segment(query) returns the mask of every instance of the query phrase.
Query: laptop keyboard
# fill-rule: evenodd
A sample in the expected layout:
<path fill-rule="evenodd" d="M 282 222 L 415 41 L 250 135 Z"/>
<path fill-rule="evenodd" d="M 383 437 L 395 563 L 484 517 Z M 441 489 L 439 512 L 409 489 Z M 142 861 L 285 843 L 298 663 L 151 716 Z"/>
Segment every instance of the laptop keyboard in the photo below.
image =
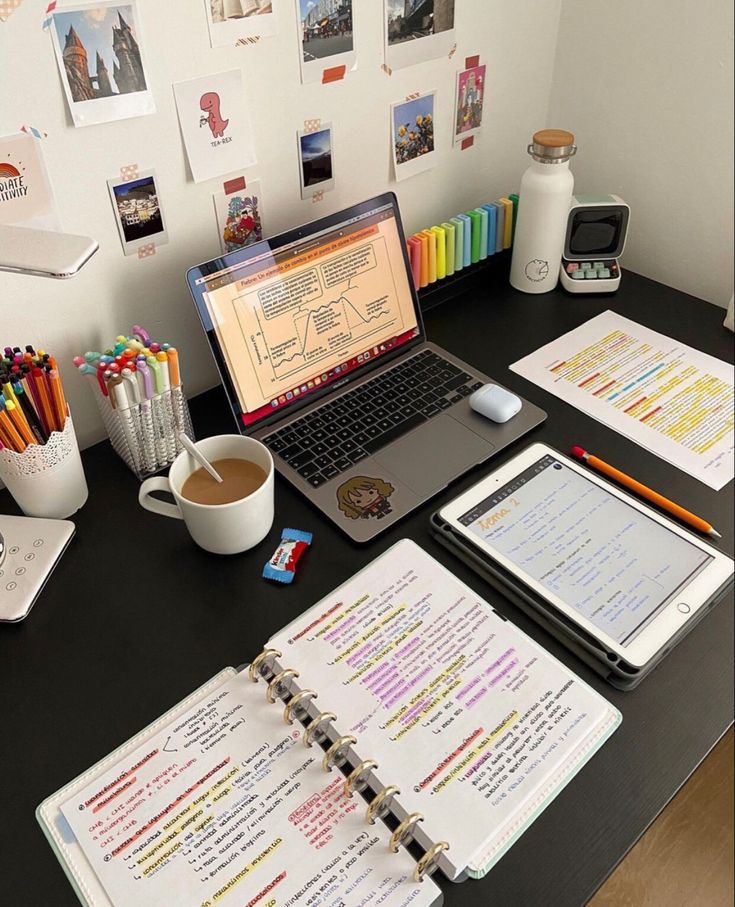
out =
<path fill-rule="evenodd" d="M 399 364 L 263 439 L 264 443 L 313 487 L 318 487 L 423 423 L 456 404 L 483 384 L 430 349 L 425 350 Z"/>

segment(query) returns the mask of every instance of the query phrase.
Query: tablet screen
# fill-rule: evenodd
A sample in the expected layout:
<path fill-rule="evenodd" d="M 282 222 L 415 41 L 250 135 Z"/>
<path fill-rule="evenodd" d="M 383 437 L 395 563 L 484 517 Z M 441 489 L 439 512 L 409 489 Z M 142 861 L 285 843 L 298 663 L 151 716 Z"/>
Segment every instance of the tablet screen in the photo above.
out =
<path fill-rule="evenodd" d="M 460 523 L 523 572 L 567 604 L 622 646 L 626 645 L 714 558 L 560 461 L 548 454 L 458 518 Z"/>

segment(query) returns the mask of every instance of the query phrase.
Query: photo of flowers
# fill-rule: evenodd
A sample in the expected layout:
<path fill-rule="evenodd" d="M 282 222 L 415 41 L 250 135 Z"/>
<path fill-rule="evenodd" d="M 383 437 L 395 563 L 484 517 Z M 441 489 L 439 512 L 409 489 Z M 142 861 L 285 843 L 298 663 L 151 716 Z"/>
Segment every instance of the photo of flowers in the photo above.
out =
<path fill-rule="evenodd" d="M 434 104 L 435 94 L 432 92 L 406 101 L 393 104 L 391 112 L 392 124 L 393 153 L 396 176 L 398 180 L 434 167 L 435 140 L 434 135 Z"/>

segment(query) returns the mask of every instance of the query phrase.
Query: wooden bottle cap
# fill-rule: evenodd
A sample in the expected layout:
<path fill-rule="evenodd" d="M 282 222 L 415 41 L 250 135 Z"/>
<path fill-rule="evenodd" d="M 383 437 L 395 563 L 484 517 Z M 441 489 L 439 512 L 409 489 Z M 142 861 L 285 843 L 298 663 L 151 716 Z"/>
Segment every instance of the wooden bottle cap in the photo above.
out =
<path fill-rule="evenodd" d="M 542 147 L 553 148 L 572 146 L 575 140 L 574 134 L 565 130 L 557 129 L 544 129 L 533 134 L 533 143 Z"/>

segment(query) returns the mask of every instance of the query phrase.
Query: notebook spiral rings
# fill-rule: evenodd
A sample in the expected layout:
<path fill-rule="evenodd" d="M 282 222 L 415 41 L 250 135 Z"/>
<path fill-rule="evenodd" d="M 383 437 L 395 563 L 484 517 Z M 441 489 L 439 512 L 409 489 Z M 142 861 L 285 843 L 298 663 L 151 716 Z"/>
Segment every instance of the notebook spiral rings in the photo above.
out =
<path fill-rule="evenodd" d="M 378 818 L 384 821 L 391 816 L 395 825 L 388 844 L 390 850 L 395 853 L 402 845 L 405 849 L 416 840 L 414 834 L 423 817 L 421 813 L 408 813 L 401 820 L 392 807 L 401 791 L 392 784 L 376 791 L 370 783 L 370 778 L 379 765 L 372 759 L 358 760 L 354 766 L 350 760 L 353 746 L 357 746 L 357 739 L 351 735 L 339 735 L 333 727 L 338 718 L 334 713 L 315 710 L 312 714 L 312 703 L 317 697 L 315 690 L 298 688 L 293 682 L 300 676 L 294 668 L 282 668 L 278 660 L 283 655 L 277 649 L 266 648 L 254 658 L 248 669 L 249 680 L 256 682 L 262 679 L 266 682 L 266 700 L 273 705 L 280 698 L 285 704 L 283 719 L 288 725 L 297 719 L 304 728 L 303 742 L 309 748 L 316 742 L 323 750 L 322 767 L 328 773 L 334 766 L 345 774 L 344 795 L 350 798 L 357 791 L 368 801 L 366 822 L 373 825 Z M 426 848 L 419 844 L 424 853 L 417 859 L 413 877 L 416 882 L 421 882 L 438 868 L 440 855 L 451 848 L 447 841 L 436 841 Z"/>

